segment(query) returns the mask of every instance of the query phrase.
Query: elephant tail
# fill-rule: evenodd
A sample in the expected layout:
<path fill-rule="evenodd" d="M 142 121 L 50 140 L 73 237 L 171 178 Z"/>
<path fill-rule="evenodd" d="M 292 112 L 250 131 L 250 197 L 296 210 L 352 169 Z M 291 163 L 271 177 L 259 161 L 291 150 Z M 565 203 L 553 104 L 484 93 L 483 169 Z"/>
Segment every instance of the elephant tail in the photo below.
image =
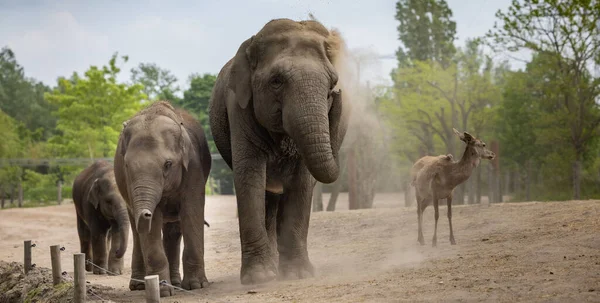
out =
<path fill-rule="evenodd" d="M 209 223 L 205 220 L 204 219 L 204 224 L 208 227 L 210 227 Z"/>

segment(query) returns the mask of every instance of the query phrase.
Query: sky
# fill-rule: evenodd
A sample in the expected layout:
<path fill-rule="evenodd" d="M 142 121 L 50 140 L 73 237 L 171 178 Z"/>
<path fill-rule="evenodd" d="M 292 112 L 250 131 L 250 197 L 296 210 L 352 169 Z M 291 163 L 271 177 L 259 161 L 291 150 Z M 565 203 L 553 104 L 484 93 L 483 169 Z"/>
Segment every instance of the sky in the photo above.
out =
<path fill-rule="evenodd" d="M 310 12 L 328 28 L 334 27 L 340 30 L 349 48 L 368 52 L 377 56 L 393 56 L 400 44 L 397 32 L 398 21 L 394 18 L 396 0 L 224 0 L 218 1 L 198 0 L 144 1 L 122 0 L 91 1 L 87 0 L 0 0 L 0 47 L 8 46 L 14 51 L 18 62 L 24 67 L 26 75 L 54 87 L 59 76 L 69 76 L 75 71 L 81 74 L 92 65 L 105 66 L 114 52 L 130 57 L 124 66 L 120 80 L 125 81 L 129 80 L 130 70 L 141 62 L 154 63 L 169 70 L 177 77 L 182 88 L 187 88 L 189 75 L 193 73 L 218 73 L 222 67 L 235 53 L 242 42 L 260 30 L 263 25 L 273 18 L 307 19 Z M 512 0 L 447 0 L 457 24 L 457 45 L 462 46 L 467 38 L 482 36 L 493 26 L 496 19 L 494 15 L 498 9 L 506 10 Z M 382 58 L 362 63 L 361 68 L 361 80 L 377 84 L 390 82 L 390 71 L 396 66 L 396 60 Z"/>

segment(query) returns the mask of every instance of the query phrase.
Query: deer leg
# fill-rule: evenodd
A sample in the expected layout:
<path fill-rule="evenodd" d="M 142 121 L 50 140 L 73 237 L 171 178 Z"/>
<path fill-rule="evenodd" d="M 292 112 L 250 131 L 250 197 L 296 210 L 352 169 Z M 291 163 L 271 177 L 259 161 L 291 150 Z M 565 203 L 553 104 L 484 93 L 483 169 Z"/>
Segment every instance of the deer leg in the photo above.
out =
<path fill-rule="evenodd" d="M 433 203 L 434 209 L 435 215 L 434 213 L 435 222 L 434 233 L 432 241 L 432 247 L 436 247 L 437 245 L 437 228 L 439 216 L 439 201 L 437 197 L 435 195 L 433 198 Z"/>
<path fill-rule="evenodd" d="M 452 195 L 450 195 L 447 199 L 447 213 L 449 224 L 450 235 L 449 237 L 451 245 L 455 245 L 456 244 L 453 233 L 452 220 L 452 207 L 451 209 L 452 201 Z"/>
<path fill-rule="evenodd" d="M 417 197 L 417 205 L 418 225 L 418 243 L 419 241 L 420 245 L 425 245 L 422 231 L 422 224 L 423 210 L 421 206 L 422 206 L 424 201 L 419 197 Z"/>

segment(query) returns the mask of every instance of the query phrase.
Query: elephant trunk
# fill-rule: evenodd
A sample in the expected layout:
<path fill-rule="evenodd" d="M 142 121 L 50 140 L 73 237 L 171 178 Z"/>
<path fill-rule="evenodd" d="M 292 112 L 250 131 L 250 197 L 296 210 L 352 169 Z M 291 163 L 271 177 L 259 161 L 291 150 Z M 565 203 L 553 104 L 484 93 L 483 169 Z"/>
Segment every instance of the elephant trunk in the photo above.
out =
<path fill-rule="evenodd" d="M 328 89 L 324 81 L 317 81 L 317 83 L 324 83 L 323 87 L 315 89 L 314 85 L 315 81 L 307 81 L 305 77 L 298 82 L 307 84 L 303 88 L 301 83 L 299 89 L 292 93 L 292 100 L 284 107 L 283 114 L 283 120 L 284 128 L 296 144 L 308 169 L 315 179 L 322 183 L 331 183 L 337 180 L 339 173 L 339 167 L 337 163 L 336 154 L 333 150 L 331 144 L 331 127 L 328 114 L 329 112 Z"/>
<path fill-rule="evenodd" d="M 135 219 L 135 226 L 138 234 L 149 233 L 151 229 L 151 223 L 154 211 L 161 198 L 161 192 L 156 189 L 163 189 L 160 185 L 155 182 L 150 182 L 147 180 L 134 181 L 132 193 L 133 215 Z"/>
<path fill-rule="evenodd" d="M 116 258 L 122 258 L 125 253 L 127 249 L 128 242 L 128 238 L 130 226 L 130 222 L 127 209 L 123 206 L 117 211 L 116 219 L 118 227 L 118 231 L 120 238 L 119 248 L 116 251 Z"/>

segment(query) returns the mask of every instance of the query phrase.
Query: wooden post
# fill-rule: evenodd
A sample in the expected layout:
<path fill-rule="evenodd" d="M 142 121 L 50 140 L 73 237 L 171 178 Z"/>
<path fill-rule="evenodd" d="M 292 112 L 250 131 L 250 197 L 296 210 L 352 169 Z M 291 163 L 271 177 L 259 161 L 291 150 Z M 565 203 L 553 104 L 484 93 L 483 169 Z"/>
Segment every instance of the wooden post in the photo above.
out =
<path fill-rule="evenodd" d="M 86 300 L 86 290 L 85 267 L 85 253 L 75 253 L 74 256 L 74 303 L 84 303 Z"/>
<path fill-rule="evenodd" d="M 150 275 L 152 276 L 147 276 L 144 278 L 145 282 L 145 292 L 146 302 L 149 303 L 159 303 L 160 301 L 159 275 Z"/>
<path fill-rule="evenodd" d="M 51 247 L 50 245 L 51 263 L 52 267 L 53 285 L 57 285 L 61 283 L 62 279 L 61 275 L 62 275 L 61 263 L 60 256 L 60 246 L 58 245 L 52 245 Z"/>
<path fill-rule="evenodd" d="M 60 179 L 57 183 L 57 200 L 59 205 L 61 204 L 62 200 L 62 187 L 63 183 Z"/>
<path fill-rule="evenodd" d="M 25 240 L 24 243 L 24 273 L 27 274 L 31 269 L 32 262 L 31 249 L 32 247 L 31 240 Z"/>

